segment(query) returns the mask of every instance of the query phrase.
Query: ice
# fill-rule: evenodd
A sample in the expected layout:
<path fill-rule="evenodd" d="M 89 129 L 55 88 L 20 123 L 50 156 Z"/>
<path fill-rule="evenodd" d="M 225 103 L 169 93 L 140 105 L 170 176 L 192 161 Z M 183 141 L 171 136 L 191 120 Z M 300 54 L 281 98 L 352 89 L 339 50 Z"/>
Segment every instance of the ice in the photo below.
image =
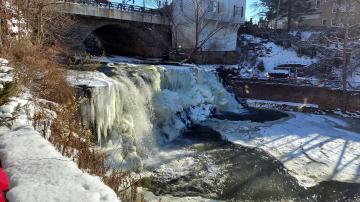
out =
<path fill-rule="evenodd" d="M 232 95 L 225 90 L 214 72 L 191 66 L 159 66 L 124 64 L 107 64 L 111 71 L 111 77 L 99 72 L 83 72 L 69 71 L 68 81 L 75 86 L 86 86 L 90 88 L 91 98 L 82 105 L 82 116 L 89 124 L 95 128 L 100 146 L 104 146 L 112 155 L 112 161 L 123 162 L 122 157 L 115 152 L 127 153 L 129 147 L 135 147 L 137 152 L 148 156 L 156 145 L 174 140 L 188 127 L 207 119 L 214 110 L 239 112 L 241 109 Z M 132 153 L 134 158 L 137 153 Z"/>
<path fill-rule="evenodd" d="M 275 122 L 260 124 L 262 123 L 252 123 L 244 121 L 228 121 L 210 120 L 204 124 L 209 126 L 221 133 L 225 139 L 235 143 L 250 147 L 257 147 L 269 153 L 282 162 L 292 175 L 298 180 L 300 184 L 306 187 L 313 186 L 321 182 L 330 180 L 353 183 L 360 183 L 360 175 L 359 171 L 360 165 L 360 136 L 359 131 L 353 130 L 346 119 L 342 119 L 331 116 L 296 113 L 290 113 L 291 117 Z"/>

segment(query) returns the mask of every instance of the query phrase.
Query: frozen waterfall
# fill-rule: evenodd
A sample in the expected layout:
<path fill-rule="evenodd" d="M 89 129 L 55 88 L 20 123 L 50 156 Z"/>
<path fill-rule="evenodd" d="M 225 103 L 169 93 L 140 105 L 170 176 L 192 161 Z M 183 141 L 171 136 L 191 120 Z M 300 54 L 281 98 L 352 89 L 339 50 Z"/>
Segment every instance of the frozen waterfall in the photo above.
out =
<path fill-rule="evenodd" d="M 183 130 L 192 125 L 200 122 L 209 117 L 214 110 L 237 112 L 241 110 L 234 97 L 225 90 L 219 81 L 215 73 L 195 67 L 183 66 L 166 66 L 132 65 L 127 64 L 117 65 L 108 64 L 103 72 L 89 72 L 71 71 L 67 79 L 75 86 L 82 86 L 88 89 L 90 95 L 81 108 L 83 120 L 96 131 L 98 143 L 109 151 L 115 162 L 122 162 L 125 157 L 125 162 L 129 162 L 130 167 L 138 167 L 141 162 L 139 156 L 146 156 L 158 144 L 165 143 L 174 139 L 180 135 Z"/>

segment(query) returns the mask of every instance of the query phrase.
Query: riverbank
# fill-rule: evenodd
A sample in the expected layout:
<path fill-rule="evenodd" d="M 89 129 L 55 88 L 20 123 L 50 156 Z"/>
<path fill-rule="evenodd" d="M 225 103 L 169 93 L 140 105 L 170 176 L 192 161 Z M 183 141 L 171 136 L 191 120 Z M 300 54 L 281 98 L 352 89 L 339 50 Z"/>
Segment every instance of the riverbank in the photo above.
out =
<path fill-rule="evenodd" d="M 355 123 L 349 119 L 338 118 L 331 116 L 306 114 L 291 112 L 290 117 L 278 121 L 263 123 L 257 123 L 246 121 L 229 121 L 210 119 L 202 124 L 212 128 L 222 134 L 223 138 L 231 142 L 245 146 L 258 148 L 263 150 L 275 157 L 288 169 L 290 174 L 296 178 L 302 186 L 311 187 L 316 185 L 324 181 L 337 181 L 351 183 L 360 183 L 360 139 L 359 130 L 353 126 Z"/>

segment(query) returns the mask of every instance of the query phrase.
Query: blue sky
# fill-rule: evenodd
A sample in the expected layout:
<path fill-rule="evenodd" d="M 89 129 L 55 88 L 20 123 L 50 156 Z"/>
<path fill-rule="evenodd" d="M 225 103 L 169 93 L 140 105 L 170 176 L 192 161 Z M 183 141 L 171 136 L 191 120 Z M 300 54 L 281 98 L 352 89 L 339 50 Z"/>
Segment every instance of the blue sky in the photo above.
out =
<path fill-rule="evenodd" d="M 252 7 L 252 5 L 253 3 L 259 1 L 257 0 L 246 0 L 246 20 L 250 20 L 248 19 L 252 18 L 256 21 L 257 21 L 259 17 L 257 16 L 256 15 L 256 8 Z M 145 0 L 147 6 L 154 5 L 155 0 Z M 135 4 L 137 5 L 141 5 L 143 4 L 143 0 L 135 0 Z M 116 2 L 120 2 L 123 0 L 110 0 Z M 129 1 L 132 2 L 132 0 Z M 166 0 L 161 0 L 164 1 Z M 170 1 L 172 0 L 167 0 Z"/>
<path fill-rule="evenodd" d="M 256 8 L 255 8 L 251 5 L 256 2 L 258 2 L 258 0 L 246 0 L 246 20 L 250 20 L 248 19 L 252 18 L 256 21 L 257 21 L 259 17 L 257 16 L 256 15 Z"/>

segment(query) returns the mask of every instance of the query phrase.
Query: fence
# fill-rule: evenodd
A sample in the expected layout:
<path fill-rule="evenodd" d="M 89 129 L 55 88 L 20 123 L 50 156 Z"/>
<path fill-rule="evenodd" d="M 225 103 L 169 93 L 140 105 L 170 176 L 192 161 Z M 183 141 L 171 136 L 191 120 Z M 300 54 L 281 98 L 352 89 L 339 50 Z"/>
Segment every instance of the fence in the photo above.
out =
<path fill-rule="evenodd" d="M 162 16 L 162 14 L 159 9 L 157 9 L 149 8 L 131 4 L 120 3 L 116 2 L 112 2 L 104 0 L 105 1 L 89 0 L 66 0 L 66 2 L 70 2 L 97 7 L 112 9 L 123 11 L 135 12 L 149 14 L 154 15 L 158 15 Z"/>

